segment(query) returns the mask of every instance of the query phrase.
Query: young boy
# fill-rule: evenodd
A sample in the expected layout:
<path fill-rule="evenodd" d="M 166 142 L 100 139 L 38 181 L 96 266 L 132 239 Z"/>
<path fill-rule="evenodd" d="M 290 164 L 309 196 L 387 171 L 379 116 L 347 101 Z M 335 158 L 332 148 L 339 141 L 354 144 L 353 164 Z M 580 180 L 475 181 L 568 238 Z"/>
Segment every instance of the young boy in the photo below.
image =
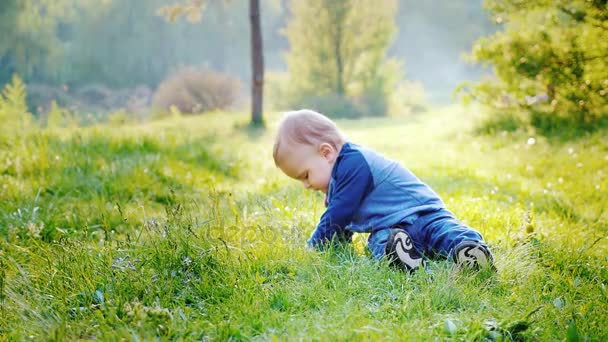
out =
<path fill-rule="evenodd" d="M 301 110 L 286 113 L 278 128 L 273 154 L 275 164 L 288 176 L 302 182 L 305 188 L 320 191 L 326 194 L 325 201 L 326 209 L 307 244 L 320 249 L 329 242 L 351 242 L 353 232 L 369 233 L 368 248 L 375 259 L 387 257 L 390 263 L 411 272 L 424 266 L 424 258 L 443 257 L 454 261 L 458 267 L 475 268 L 493 267 L 492 255 L 480 234 L 459 221 L 446 208 L 439 196 L 407 169 L 373 151 L 347 141 L 334 122 L 321 114 L 310 110 Z"/>

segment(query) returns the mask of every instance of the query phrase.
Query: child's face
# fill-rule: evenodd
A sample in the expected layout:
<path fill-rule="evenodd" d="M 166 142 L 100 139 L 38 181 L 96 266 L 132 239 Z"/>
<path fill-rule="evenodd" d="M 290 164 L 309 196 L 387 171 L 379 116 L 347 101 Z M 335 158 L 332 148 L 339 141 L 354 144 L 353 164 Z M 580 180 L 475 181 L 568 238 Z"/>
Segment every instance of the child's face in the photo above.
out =
<path fill-rule="evenodd" d="M 320 191 L 327 193 L 328 188 L 331 176 L 332 169 L 338 154 L 335 148 L 326 143 L 322 143 L 318 147 L 301 144 L 290 147 L 282 161 L 279 163 L 279 167 L 285 174 L 294 179 L 301 181 L 305 188 Z"/>

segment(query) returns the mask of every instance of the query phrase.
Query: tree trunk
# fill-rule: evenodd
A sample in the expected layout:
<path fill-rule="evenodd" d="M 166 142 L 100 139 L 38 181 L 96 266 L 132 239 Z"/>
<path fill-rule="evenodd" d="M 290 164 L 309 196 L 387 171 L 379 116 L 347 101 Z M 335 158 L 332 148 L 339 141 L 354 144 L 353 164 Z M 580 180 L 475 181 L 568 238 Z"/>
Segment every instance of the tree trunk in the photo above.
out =
<path fill-rule="evenodd" d="M 251 34 L 251 51 L 252 73 L 252 124 L 259 125 L 263 123 L 262 111 L 263 109 L 263 94 L 264 72 L 263 47 L 260 19 L 260 13 L 259 0 L 250 0 L 249 3 L 250 28 Z"/>
<path fill-rule="evenodd" d="M 337 21 L 337 30 L 336 35 L 334 38 L 334 43 L 336 68 L 337 72 L 336 78 L 336 93 L 341 96 L 344 96 L 345 92 L 344 85 L 344 69 L 342 53 L 342 39 L 343 41 L 342 23 Z"/>

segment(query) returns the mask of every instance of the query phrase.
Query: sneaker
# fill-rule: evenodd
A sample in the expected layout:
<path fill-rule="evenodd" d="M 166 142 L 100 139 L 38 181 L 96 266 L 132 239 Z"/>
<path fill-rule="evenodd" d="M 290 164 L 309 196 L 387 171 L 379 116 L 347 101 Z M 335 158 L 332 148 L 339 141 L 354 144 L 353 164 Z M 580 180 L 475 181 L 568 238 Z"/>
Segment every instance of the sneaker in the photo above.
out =
<path fill-rule="evenodd" d="M 453 258 L 458 269 L 473 269 L 475 270 L 491 268 L 492 270 L 496 270 L 493 264 L 493 258 L 491 252 L 485 244 L 475 241 L 464 241 L 455 248 Z"/>
<path fill-rule="evenodd" d="M 420 268 L 425 268 L 425 263 L 423 257 L 416 249 L 410 236 L 406 232 L 405 230 L 397 228 L 393 228 L 390 233 L 386 248 L 386 255 L 391 265 L 404 269 L 407 271 L 412 272 Z"/>

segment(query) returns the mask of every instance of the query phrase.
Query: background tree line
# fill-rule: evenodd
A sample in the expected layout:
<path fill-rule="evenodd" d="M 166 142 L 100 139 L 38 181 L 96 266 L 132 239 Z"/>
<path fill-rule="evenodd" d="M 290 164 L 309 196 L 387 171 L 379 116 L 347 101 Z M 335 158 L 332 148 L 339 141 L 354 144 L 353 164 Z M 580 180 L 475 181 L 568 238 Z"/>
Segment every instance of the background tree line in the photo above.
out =
<path fill-rule="evenodd" d="M 0 84 L 8 83 L 15 72 L 27 83 L 64 84 L 74 87 L 96 83 L 116 88 L 137 86 L 143 84 L 153 88 L 180 66 L 201 66 L 245 80 L 249 79 L 247 1 L 207 1 L 200 22 L 194 24 L 186 22 L 167 23 L 156 11 L 169 3 L 165 0 L 138 0 L 87 2 L 72 0 L 5 0 L 0 5 L 1 27 L 5 35 L 0 41 Z M 406 69 L 412 78 L 438 86 L 442 85 L 447 77 L 441 83 L 432 71 L 437 69 L 442 56 L 451 56 L 450 60 L 444 59 L 442 64 L 457 66 L 451 70 L 467 68 L 457 59 L 479 33 L 470 31 L 486 20 L 480 3 L 443 6 L 441 0 L 433 0 L 423 6 L 412 0 L 400 1 L 395 13 L 397 27 L 389 46 L 389 56 L 406 61 Z M 265 59 L 267 70 L 285 71 L 287 67 L 284 56 L 290 44 L 284 31 L 288 23 L 297 15 L 298 1 L 275 0 L 261 0 L 261 8 Z M 453 21 L 452 27 L 441 29 L 443 18 L 439 17 L 438 12 Z M 464 41 L 453 46 L 431 44 L 435 41 Z M 431 56 L 437 56 L 435 65 L 428 65 Z M 460 13 L 470 13 L 463 18 Z"/>
<path fill-rule="evenodd" d="M 204 19 L 194 25 L 187 22 L 168 23 L 156 12 L 168 2 L 164 0 L 141 0 L 86 2 L 71 0 L 46 1 L 42 0 L 23 1 L 17 0 L 6 0 L 0 8 L 2 30 L 7 34 L 0 42 L 0 58 L 3 66 L 0 70 L 0 83 L 7 83 L 15 72 L 27 82 L 40 82 L 76 85 L 94 83 L 100 83 L 114 87 L 127 87 L 143 84 L 156 87 L 172 70 L 181 65 L 203 65 L 211 69 L 244 78 L 248 75 L 248 37 L 242 33 L 248 31 L 247 3 L 240 1 L 225 2 L 209 1 L 203 14 Z M 280 6 L 278 2 L 266 1 L 264 9 L 265 36 L 269 38 L 267 55 L 270 62 L 277 63 L 281 49 L 273 47 L 272 35 L 278 35 Z"/>
<path fill-rule="evenodd" d="M 449 102 L 451 91 L 462 81 L 486 75 L 484 81 L 463 86 L 467 97 L 494 109 L 489 131 L 531 126 L 548 132 L 562 126 L 582 127 L 586 130 L 602 126 L 606 119 L 608 41 L 606 37 L 608 12 L 606 0 L 549 1 L 537 0 L 527 2 L 486 0 L 482 5 L 481 1 L 451 2 L 436 0 L 421 2 L 410 0 L 377 2 L 360 0 L 313 1 L 261 0 L 260 5 L 269 102 L 279 108 L 308 105 L 344 116 L 385 115 L 394 103 L 404 105 L 418 91 L 432 102 Z M 20 75 L 28 86 L 41 84 L 64 89 L 79 89 L 90 98 L 99 97 L 102 91 L 91 91 L 91 85 L 102 85 L 111 89 L 147 87 L 149 93 L 163 89 L 164 93 L 153 96 L 160 102 L 173 103 L 182 111 L 195 111 L 201 102 L 209 102 L 219 94 L 228 98 L 243 98 L 243 90 L 233 85 L 251 78 L 248 5 L 245 1 L 206 1 L 200 22 L 167 23 L 157 10 L 168 4 L 163 0 L 107 0 L 95 3 L 72 0 L 5 0 L 0 5 L 0 28 L 5 33 L 0 43 L 0 84 L 8 83 L 14 73 Z M 467 65 L 459 58 L 468 50 L 472 60 L 487 67 Z M 118 93 L 117 98 L 128 98 Z"/>

